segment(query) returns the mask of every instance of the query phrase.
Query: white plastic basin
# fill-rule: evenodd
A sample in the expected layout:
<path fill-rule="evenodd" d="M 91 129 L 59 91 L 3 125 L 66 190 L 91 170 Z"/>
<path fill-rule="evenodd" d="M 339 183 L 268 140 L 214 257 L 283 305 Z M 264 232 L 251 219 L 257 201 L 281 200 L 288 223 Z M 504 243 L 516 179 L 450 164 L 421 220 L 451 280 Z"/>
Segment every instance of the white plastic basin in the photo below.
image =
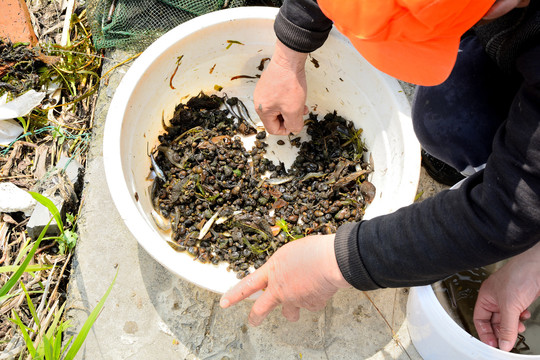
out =
<path fill-rule="evenodd" d="M 272 25 L 278 9 L 265 7 L 249 7 L 230 9 L 208 14 L 182 24 L 161 37 L 136 60 L 119 85 L 110 106 L 105 126 L 104 147 L 104 162 L 107 181 L 115 204 L 123 220 L 141 246 L 160 263 L 172 272 L 197 285 L 221 294 L 238 282 L 234 273 L 226 271 L 226 264 L 217 266 L 196 262 L 187 254 L 174 252 L 164 241 L 170 236 L 160 232 L 149 215 L 152 208 L 148 193 L 150 161 L 146 151 L 157 143 L 157 136 L 162 132 L 161 119 L 163 110 L 166 118 L 171 118 L 175 105 L 204 90 L 208 94 L 215 92 L 214 85 L 220 85 L 229 96 L 236 96 L 249 105 L 253 116 L 252 95 L 256 80 L 246 79 L 230 80 L 237 75 L 254 75 L 260 73 L 257 69 L 262 59 L 272 55 L 275 39 Z M 420 164 L 419 145 L 413 132 L 410 117 L 410 107 L 397 81 L 377 71 L 360 56 L 345 37 L 333 30 L 326 44 L 312 55 L 320 65 L 317 69 L 311 62 L 306 63 L 309 90 L 307 105 L 321 115 L 334 110 L 363 129 L 367 146 L 373 154 L 375 170 L 371 179 L 377 189 L 377 196 L 366 212 L 366 218 L 391 212 L 414 201 L 419 176 Z M 170 87 L 171 77 L 182 54 L 182 60 Z M 244 45 L 232 44 L 227 50 L 228 40 L 236 40 Z"/>
<path fill-rule="evenodd" d="M 426 360 L 470 360 L 540 360 L 540 355 L 527 355 L 508 353 L 487 345 L 472 336 L 456 324 L 439 302 L 431 286 L 413 287 L 409 294 L 407 308 L 408 327 L 412 342 L 420 355 Z"/>

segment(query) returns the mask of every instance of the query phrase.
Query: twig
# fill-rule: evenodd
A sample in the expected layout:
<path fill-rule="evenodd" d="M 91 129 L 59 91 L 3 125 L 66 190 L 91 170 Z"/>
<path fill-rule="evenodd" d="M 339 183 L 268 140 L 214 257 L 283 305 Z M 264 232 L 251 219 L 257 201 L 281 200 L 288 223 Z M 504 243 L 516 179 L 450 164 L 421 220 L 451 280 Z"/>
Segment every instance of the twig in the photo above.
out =
<path fill-rule="evenodd" d="M 54 289 L 49 298 L 49 301 L 54 301 L 55 297 L 57 293 L 58 288 L 61 282 L 61 279 L 66 268 L 69 263 L 71 257 L 71 253 L 69 253 L 60 272 L 58 276 L 56 285 Z"/>
<path fill-rule="evenodd" d="M 96 105 L 98 98 L 98 96 L 95 96 L 94 99 L 94 101 L 92 105 L 92 109 L 89 124 L 89 129 L 92 129 L 93 127 L 94 118 L 95 118 Z"/>
<path fill-rule="evenodd" d="M 393 328 L 387 320 L 380 310 L 366 292 L 363 292 L 364 294 L 374 307 L 391 331 L 393 340 L 395 341 L 408 357 L 410 359 L 412 359 L 399 339 Z"/>
<path fill-rule="evenodd" d="M 22 147 L 22 143 L 15 143 L 14 147 L 11 153 L 3 167 L 0 176 L 4 177 L 8 176 L 12 166 L 13 166 L 14 160 L 14 159 L 19 157 L 21 152 Z"/>
<path fill-rule="evenodd" d="M 2 222 L 0 228 L 0 234 L 1 244 L 0 249 L 1 249 L 3 253 L 2 258 L 0 258 L 0 265 L 5 261 L 9 252 L 7 248 L 7 244 L 9 237 L 9 224 L 4 222 Z"/>
<path fill-rule="evenodd" d="M 56 265 L 59 259 L 57 258 L 54 263 L 50 273 L 47 280 L 40 302 L 39 306 L 36 312 L 39 316 L 43 310 L 45 306 L 47 293 L 48 293 L 52 278 L 52 276 L 54 273 L 56 269 Z"/>
<path fill-rule="evenodd" d="M 26 146 L 34 148 L 37 148 L 37 145 L 33 143 L 25 141 L 19 140 L 18 143 L 19 143 Z"/>
<path fill-rule="evenodd" d="M 53 247 L 56 245 L 56 242 L 52 242 L 54 243 L 49 244 L 38 249 L 35 253 L 35 255 L 37 255 L 43 251 Z"/>
<path fill-rule="evenodd" d="M 16 175 L 12 176 L 8 176 L 4 177 L 5 176 L 0 176 L 0 181 L 8 180 L 12 179 L 25 178 L 29 178 L 33 176 L 34 175 Z"/>

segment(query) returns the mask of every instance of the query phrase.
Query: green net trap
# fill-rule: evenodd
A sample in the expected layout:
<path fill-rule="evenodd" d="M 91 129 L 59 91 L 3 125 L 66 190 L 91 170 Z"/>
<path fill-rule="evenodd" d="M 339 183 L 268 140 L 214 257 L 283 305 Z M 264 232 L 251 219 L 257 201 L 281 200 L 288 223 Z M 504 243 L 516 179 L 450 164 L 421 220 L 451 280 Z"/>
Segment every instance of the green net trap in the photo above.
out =
<path fill-rule="evenodd" d="M 198 16 L 211 12 L 223 9 L 244 6 L 281 6 L 283 0 L 166 0 L 88 0 L 87 7 L 93 36 L 94 44 L 97 49 L 116 48 L 127 50 L 142 51 L 161 35 L 180 24 Z"/>

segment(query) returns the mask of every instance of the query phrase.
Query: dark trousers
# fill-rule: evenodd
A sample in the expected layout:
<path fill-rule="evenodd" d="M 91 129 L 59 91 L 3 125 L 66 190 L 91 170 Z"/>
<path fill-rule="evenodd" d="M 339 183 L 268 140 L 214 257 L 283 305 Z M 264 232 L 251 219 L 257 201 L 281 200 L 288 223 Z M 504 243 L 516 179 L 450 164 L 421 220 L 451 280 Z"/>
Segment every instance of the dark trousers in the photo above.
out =
<path fill-rule="evenodd" d="M 430 87 L 418 86 L 413 100 L 412 117 L 415 132 L 424 150 L 461 172 L 471 167 L 477 167 L 485 164 L 491 152 L 491 145 L 496 131 L 506 118 L 520 81 L 502 73 L 484 51 L 476 36 L 469 36 L 462 39 L 456 63 L 449 78 L 441 85 Z"/>

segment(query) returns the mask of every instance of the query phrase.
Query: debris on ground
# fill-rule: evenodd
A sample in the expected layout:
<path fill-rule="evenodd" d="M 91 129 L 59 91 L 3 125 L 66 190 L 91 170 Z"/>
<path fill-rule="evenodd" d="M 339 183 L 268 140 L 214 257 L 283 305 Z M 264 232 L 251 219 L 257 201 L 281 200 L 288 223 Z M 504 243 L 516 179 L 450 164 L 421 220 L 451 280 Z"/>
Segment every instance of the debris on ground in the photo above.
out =
<path fill-rule="evenodd" d="M 97 53 L 92 43 L 84 8 L 75 5 L 68 11 L 61 0 L 27 0 L 33 30 L 38 39 L 37 43 L 14 43 L 0 35 L 0 138 L 0 209 L 0 340 L 0 359 L 33 358 L 27 339 L 37 348 L 48 331 L 58 332 L 56 326 L 68 326 L 63 317 L 73 249 L 77 240 L 76 227 L 81 200 L 82 180 L 88 146 L 91 137 L 93 112 L 100 75 L 102 55 Z M 48 226 L 46 237 L 43 229 Z"/>

